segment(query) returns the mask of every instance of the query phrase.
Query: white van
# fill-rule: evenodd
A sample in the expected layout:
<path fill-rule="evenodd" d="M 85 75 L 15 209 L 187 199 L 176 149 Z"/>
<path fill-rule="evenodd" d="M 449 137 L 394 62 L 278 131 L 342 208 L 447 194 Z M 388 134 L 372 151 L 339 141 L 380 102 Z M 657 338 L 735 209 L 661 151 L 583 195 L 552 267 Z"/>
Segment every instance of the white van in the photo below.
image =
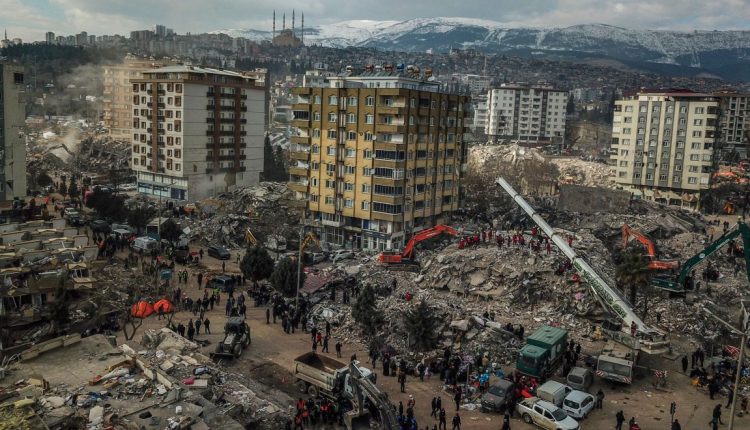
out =
<path fill-rule="evenodd" d="M 536 391 L 536 397 L 551 403 L 559 407 L 562 405 L 564 400 L 569 393 L 573 391 L 572 388 L 564 384 L 550 380 L 538 387 Z"/>
<path fill-rule="evenodd" d="M 570 417 L 577 419 L 584 419 L 594 407 L 595 400 L 593 395 L 578 390 L 574 390 L 565 398 L 563 403 L 562 408 Z"/>
<path fill-rule="evenodd" d="M 135 251 L 142 252 L 149 252 L 153 249 L 158 248 L 160 242 L 150 237 L 146 236 L 142 236 L 137 238 L 132 242 L 132 247 Z"/>

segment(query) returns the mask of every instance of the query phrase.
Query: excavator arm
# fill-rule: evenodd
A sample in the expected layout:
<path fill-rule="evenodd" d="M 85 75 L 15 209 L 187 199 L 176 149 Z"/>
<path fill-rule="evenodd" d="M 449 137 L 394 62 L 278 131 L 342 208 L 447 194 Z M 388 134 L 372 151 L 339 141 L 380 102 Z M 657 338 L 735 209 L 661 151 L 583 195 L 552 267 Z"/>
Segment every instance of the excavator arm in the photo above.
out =
<path fill-rule="evenodd" d="M 358 366 L 354 363 L 350 363 L 349 367 L 352 380 L 358 399 L 357 403 L 361 409 L 365 403 L 362 400 L 366 399 L 374 405 L 379 412 L 382 429 L 387 430 L 397 430 L 400 428 L 394 407 L 390 401 L 386 393 L 382 391 L 372 382 L 364 376 Z M 365 412 L 361 410 L 360 413 Z"/>
<path fill-rule="evenodd" d="M 401 254 L 390 252 L 384 252 L 379 255 L 379 262 L 387 264 L 401 264 L 413 259 L 414 249 L 417 244 L 428 239 L 432 238 L 444 233 L 452 235 L 458 235 L 458 231 L 446 225 L 439 225 L 417 232 L 409 241 Z"/>
<path fill-rule="evenodd" d="M 750 280 L 750 228 L 743 222 L 739 222 L 737 228 L 730 231 L 721 237 L 704 249 L 689 259 L 684 263 L 676 281 L 662 278 L 654 278 L 653 282 L 655 286 L 664 289 L 675 292 L 684 292 L 686 281 L 695 266 L 699 264 L 704 260 L 738 237 L 742 237 L 744 247 L 743 252 L 745 260 L 748 280 Z"/>
<path fill-rule="evenodd" d="M 652 241 L 648 239 L 645 235 L 636 230 L 631 228 L 628 224 L 624 224 L 622 228 L 623 244 L 624 249 L 627 245 L 630 235 L 640 242 L 646 247 L 647 251 L 647 255 L 651 258 L 656 258 L 656 252 L 655 247 Z"/>

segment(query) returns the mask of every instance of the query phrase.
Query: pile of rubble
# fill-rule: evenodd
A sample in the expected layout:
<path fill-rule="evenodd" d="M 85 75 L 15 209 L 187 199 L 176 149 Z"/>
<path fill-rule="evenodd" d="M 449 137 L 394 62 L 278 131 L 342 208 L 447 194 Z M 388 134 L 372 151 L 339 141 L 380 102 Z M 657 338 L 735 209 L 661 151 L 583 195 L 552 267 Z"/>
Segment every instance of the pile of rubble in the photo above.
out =
<path fill-rule="evenodd" d="M 208 243 L 218 243 L 232 248 L 245 247 L 245 236 L 248 228 L 259 242 L 263 242 L 269 235 L 280 235 L 291 239 L 299 234 L 294 229 L 300 219 L 301 213 L 298 205 L 295 206 L 293 193 L 282 183 L 264 182 L 259 185 L 240 189 L 198 202 L 199 218 L 188 223 L 192 236 Z"/>
<path fill-rule="evenodd" d="M 549 158 L 548 161 L 557 166 L 560 172 L 559 183 L 589 186 L 612 188 L 615 186 L 611 176 L 610 168 L 608 165 L 596 162 L 586 161 L 576 158 L 568 157 L 570 158 Z"/>

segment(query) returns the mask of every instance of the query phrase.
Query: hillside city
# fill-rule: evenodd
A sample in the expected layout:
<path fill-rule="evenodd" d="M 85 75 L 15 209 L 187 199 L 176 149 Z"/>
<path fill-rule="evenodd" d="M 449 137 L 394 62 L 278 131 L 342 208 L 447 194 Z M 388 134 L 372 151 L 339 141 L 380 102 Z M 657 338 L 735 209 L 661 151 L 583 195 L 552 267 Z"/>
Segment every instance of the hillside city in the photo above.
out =
<path fill-rule="evenodd" d="M 750 99 L 750 30 L 635 30 L 602 23 L 534 28 L 475 18 L 425 18 L 315 22 L 317 15 L 275 8 L 267 29 L 217 25 L 215 31 L 180 34 L 162 23 L 122 35 L 66 34 L 36 27 L 40 40 L 28 41 L 5 29 L 0 53 L 0 430 L 418 429 L 750 429 L 750 343 Z"/>

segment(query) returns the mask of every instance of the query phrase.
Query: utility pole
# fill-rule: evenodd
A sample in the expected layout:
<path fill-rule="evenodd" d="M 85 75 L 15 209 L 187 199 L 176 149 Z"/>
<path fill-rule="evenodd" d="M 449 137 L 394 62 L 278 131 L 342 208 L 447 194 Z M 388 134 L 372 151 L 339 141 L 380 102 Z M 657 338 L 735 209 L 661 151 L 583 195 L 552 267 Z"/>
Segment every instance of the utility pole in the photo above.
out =
<path fill-rule="evenodd" d="M 725 326 L 728 330 L 734 334 L 739 335 L 741 340 L 737 362 L 733 393 L 734 393 L 731 404 L 729 421 L 728 426 L 728 430 L 733 430 L 735 416 L 735 412 L 738 394 L 738 390 L 741 374 L 742 364 L 744 360 L 744 354 L 745 346 L 748 340 L 748 333 L 746 329 L 747 325 L 746 323 L 741 331 L 714 314 L 704 307 L 703 306 L 702 310 Z M 747 309 L 743 306 L 742 312 L 743 312 L 742 320 L 747 322 Z"/>

